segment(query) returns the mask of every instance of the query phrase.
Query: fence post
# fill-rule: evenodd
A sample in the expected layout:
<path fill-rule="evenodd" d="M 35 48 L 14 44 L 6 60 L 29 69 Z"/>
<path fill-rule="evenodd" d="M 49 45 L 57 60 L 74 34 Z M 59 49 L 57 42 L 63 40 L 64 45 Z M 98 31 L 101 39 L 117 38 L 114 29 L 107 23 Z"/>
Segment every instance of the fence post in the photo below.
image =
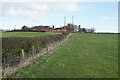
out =
<path fill-rule="evenodd" d="M 7 60 L 7 66 L 9 69 L 9 60 Z"/>
<path fill-rule="evenodd" d="M 34 45 L 32 48 L 32 56 L 34 56 Z"/>
<path fill-rule="evenodd" d="M 4 61 L 3 65 L 3 69 L 5 69 L 6 65 L 6 61 L 4 57 L 3 61 Z"/>
<path fill-rule="evenodd" d="M 23 62 L 25 58 L 24 54 L 24 50 L 22 48 L 22 56 Z"/>
<path fill-rule="evenodd" d="M 3 68 L 3 75 L 2 73 L 4 79 L 5 74 L 6 64 L 6 59 L 4 57 L 3 61 L 4 59 Z"/>
<path fill-rule="evenodd" d="M 46 49 L 48 55 L 48 44 L 46 40 Z"/>

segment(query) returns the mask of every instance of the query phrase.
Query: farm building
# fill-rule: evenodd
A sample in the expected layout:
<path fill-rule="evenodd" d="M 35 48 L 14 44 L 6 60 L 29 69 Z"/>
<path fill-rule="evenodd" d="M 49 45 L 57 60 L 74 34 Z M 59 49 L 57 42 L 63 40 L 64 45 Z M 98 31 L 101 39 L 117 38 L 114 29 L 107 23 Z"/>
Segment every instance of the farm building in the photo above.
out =
<path fill-rule="evenodd" d="M 56 29 L 49 27 L 51 26 L 40 26 L 42 25 L 38 26 L 32 27 L 32 31 L 69 31 L 67 28 L 67 26 L 65 26 L 58 28 L 54 28 Z"/>
<path fill-rule="evenodd" d="M 55 28 L 54 31 L 61 31 L 61 28 Z"/>
<path fill-rule="evenodd" d="M 69 30 L 65 28 L 68 26 L 65 26 L 61 27 L 61 30 L 64 31 L 69 31 Z"/>
<path fill-rule="evenodd" d="M 32 31 L 52 31 L 54 29 L 49 26 L 36 26 L 34 27 L 33 27 Z"/>
<path fill-rule="evenodd" d="M 68 26 L 64 26 L 62 27 L 53 29 L 56 31 L 69 31 L 69 30 L 65 28 Z"/>

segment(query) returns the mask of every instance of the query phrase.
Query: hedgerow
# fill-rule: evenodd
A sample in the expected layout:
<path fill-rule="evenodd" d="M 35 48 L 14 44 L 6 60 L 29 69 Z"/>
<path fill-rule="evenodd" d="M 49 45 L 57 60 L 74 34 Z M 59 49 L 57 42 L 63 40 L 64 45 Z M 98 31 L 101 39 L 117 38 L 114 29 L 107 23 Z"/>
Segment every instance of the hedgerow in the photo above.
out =
<path fill-rule="evenodd" d="M 8 65 L 12 67 L 13 66 L 19 64 L 21 57 L 22 49 L 23 49 L 25 54 L 25 58 L 28 58 L 32 53 L 33 45 L 35 50 L 34 51 L 35 54 L 40 53 L 43 48 L 46 48 L 46 43 L 47 45 L 54 44 L 57 42 L 59 42 L 63 40 L 69 33 L 61 33 L 63 34 L 55 35 L 46 36 L 32 37 L 11 37 L 13 38 L 9 37 L 10 38 L 6 37 L 8 38 L 2 38 L 2 54 L 3 66 L 5 67 L 9 66 Z M 14 64 L 11 64 L 12 63 Z"/>

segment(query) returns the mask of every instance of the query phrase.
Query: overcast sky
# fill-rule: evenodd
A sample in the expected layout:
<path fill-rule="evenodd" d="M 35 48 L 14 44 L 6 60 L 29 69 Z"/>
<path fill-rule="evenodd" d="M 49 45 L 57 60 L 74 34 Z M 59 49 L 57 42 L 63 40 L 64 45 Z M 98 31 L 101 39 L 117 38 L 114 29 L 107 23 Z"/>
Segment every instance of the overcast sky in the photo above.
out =
<path fill-rule="evenodd" d="M 74 24 L 79 25 L 80 23 L 81 27 L 90 28 L 95 28 L 96 31 L 109 32 L 117 32 L 118 30 L 118 0 L 114 0 L 114 3 L 113 0 L 105 0 L 102 2 L 99 1 L 101 0 L 96 0 L 96 2 L 93 0 L 90 2 L 87 1 L 89 0 L 75 0 L 74 2 L 70 1 L 67 0 L 63 2 L 61 0 L 61 2 L 53 0 L 50 1 L 52 2 L 48 2 L 48 0 L 45 0 L 44 2 L 36 0 L 34 2 L 31 0 L 25 2 L 23 1 L 19 2 L 19 1 L 12 0 L 11 2 L 8 0 L 2 0 L 2 1 L 0 4 L 0 28 L 3 29 L 15 29 L 13 28 L 19 29 L 24 25 L 28 26 L 29 27 L 41 25 L 51 25 L 49 26 L 55 25 L 55 27 L 60 27 L 64 25 L 64 16 L 66 16 L 66 19 L 67 23 L 71 23 L 72 21 L 72 15 L 74 15 Z"/>

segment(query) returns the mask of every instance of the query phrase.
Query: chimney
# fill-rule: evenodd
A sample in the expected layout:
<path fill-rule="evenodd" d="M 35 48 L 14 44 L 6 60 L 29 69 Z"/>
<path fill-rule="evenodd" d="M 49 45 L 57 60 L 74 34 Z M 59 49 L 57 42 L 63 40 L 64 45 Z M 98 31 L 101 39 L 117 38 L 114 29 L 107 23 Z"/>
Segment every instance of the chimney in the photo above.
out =
<path fill-rule="evenodd" d="M 54 30 L 54 25 L 52 27 Z"/>
<path fill-rule="evenodd" d="M 81 31 L 80 27 L 82 26 L 78 25 L 79 27 L 79 33 Z"/>

